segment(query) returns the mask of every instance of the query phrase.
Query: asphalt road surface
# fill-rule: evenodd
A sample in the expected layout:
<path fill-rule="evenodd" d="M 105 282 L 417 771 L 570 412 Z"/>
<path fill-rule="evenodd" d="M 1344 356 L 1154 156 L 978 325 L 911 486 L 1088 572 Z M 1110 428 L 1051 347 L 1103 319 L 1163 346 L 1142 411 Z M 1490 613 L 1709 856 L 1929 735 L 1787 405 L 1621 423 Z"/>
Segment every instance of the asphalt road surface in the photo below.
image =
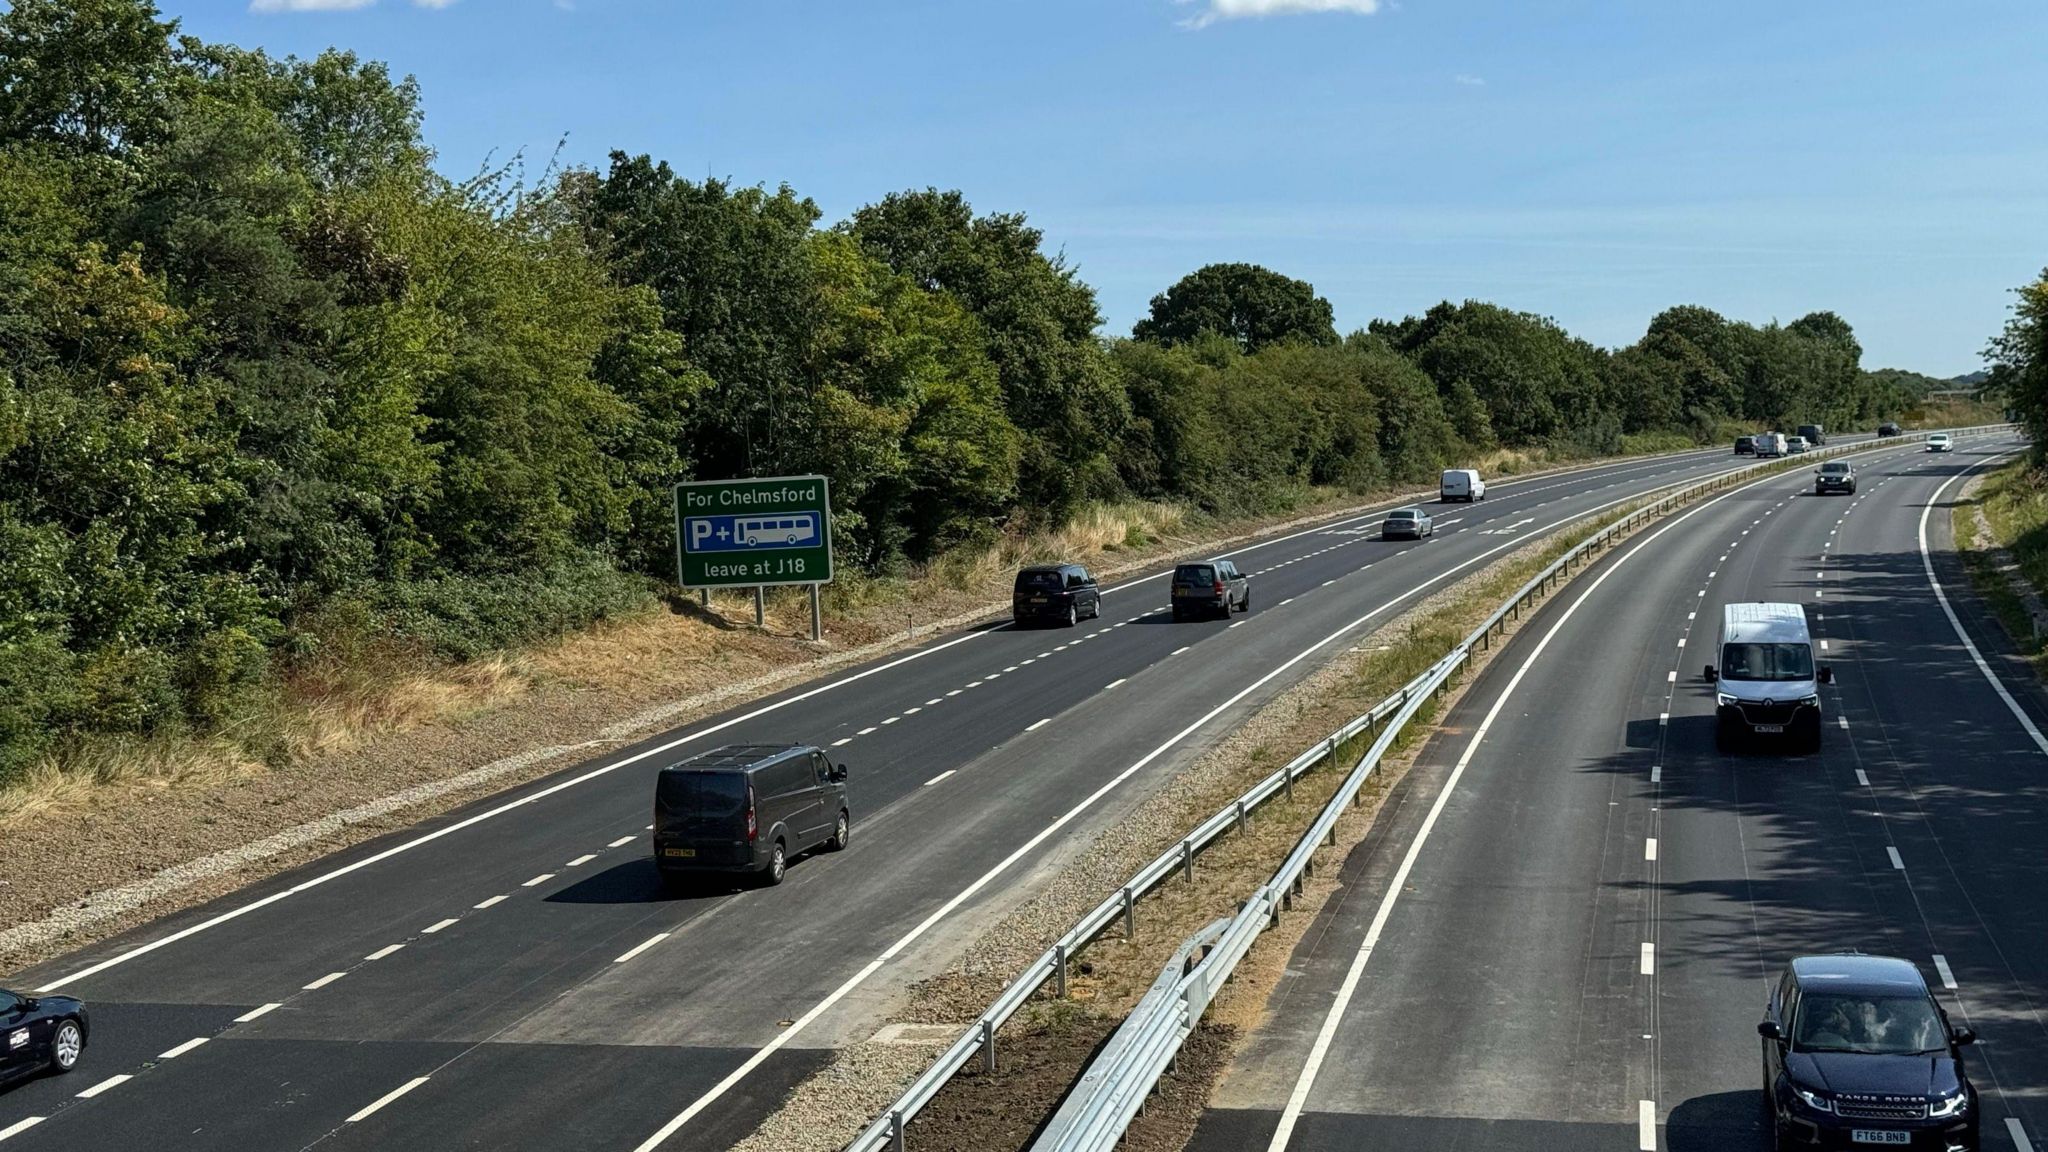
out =
<path fill-rule="evenodd" d="M 1982 1037 L 1966 1058 L 1982 1095 L 1985 1148 L 2038 1148 L 2048 1118 L 2048 713 L 2028 671 L 2013 667 L 1977 611 L 1950 545 L 1949 510 L 1966 472 L 2016 444 L 1982 439 L 1944 456 L 1908 450 L 1865 459 L 1856 495 L 1816 497 L 1805 474 L 1764 481 L 1701 504 L 1617 549 L 1538 613 L 1446 718 L 1369 838 L 1345 861 L 1343 889 L 1298 948 L 1270 1011 L 1218 1088 L 1193 1148 L 1757 1151 L 1771 1146 L 1761 1100 L 1760 1020 L 1769 982 L 1795 954 L 1852 949 L 1914 960 L 1953 1016 Z M 1802 603 L 1837 681 L 1822 688 L 1826 726 L 1819 755 L 1716 751 L 1710 663 L 1723 602 L 1776 599 Z"/>
<path fill-rule="evenodd" d="M 973 940 L 1245 715 L 1410 603 L 1535 536 L 1653 489 L 1742 464 L 1723 449 L 1493 485 L 1485 502 L 1436 508 L 1439 536 L 1417 544 L 1376 539 L 1377 514 L 1278 537 L 1230 553 L 1252 577 L 1252 612 L 1231 621 L 1170 623 L 1164 571 L 1107 588 L 1102 618 L 1071 630 L 972 629 L 662 735 L 9 978 L 13 987 L 81 994 L 94 1010 L 93 1042 L 79 1071 L 0 1091 L 0 1141 L 16 1149 L 199 1150 L 398 1148 L 546 1150 L 724 1149 L 753 1127 L 839 1044 L 873 1034 L 911 983 L 945 969 Z M 724 742 L 817 742 L 850 765 L 854 828 L 849 851 L 795 861 L 782 887 L 664 893 L 651 866 L 646 835 L 653 775 L 662 765 Z"/>

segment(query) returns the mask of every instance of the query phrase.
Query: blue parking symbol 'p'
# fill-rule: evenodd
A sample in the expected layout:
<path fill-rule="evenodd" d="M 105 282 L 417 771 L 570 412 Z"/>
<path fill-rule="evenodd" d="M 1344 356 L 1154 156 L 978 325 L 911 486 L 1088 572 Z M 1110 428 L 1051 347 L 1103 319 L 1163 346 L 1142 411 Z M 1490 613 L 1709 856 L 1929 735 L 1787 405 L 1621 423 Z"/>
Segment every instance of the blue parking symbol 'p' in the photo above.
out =
<path fill-rule="evenodd" d="M 824 544 L 819 513 L 813 511 L 687 517 L 684 525 L 685 551 L 689 553 L 736 552 L 798 548 L 818 548 Z"/>

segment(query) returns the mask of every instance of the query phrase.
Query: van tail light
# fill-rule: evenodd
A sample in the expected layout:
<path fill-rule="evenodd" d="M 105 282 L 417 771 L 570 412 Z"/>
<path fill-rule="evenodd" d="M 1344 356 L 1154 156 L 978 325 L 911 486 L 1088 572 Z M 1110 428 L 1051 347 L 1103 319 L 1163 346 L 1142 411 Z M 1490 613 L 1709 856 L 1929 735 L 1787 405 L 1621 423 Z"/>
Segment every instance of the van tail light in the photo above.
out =
<path fill-rule="evenodd" d="M 755 792 L 750 784 L 747 793 L 746 828 L 747 841 L 752 842 L 756 839 L 758 831 Z"/>
<path fill-rule="evenodd" d="M 1221 595 L 1225 593 L 1226 587 L 1224 581 L 1219 578 L 1216 582 L 1213 590 L 1215 595 Z"/>

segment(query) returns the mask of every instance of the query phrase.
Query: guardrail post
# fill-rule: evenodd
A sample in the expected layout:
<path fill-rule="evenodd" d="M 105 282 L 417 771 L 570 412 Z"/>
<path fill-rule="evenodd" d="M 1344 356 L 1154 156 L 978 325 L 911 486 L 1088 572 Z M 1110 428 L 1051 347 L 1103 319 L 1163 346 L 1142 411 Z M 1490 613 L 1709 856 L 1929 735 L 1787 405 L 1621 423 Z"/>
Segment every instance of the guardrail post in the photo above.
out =
<path fill-rule="evenodd" d="M 1246 829 L 1247 820 L 1246 805 L 1241 797 L 1235 804 L 1237 831 L 1242 835 Z"/>
<path fill-rule="evenodd" d="M 984 1068 L 987 1073 L 994 1074 L 997 1068 L 994 1025 L 985 1016 L 980 1022 L 982 1052 Z"/>
<path fill-rule="evenodd" d="M 1194 884 L 1194 854 L 1191 840 L 1185 839 L 1181 843 L 1181 858 L 1184 875 L 1190 885 Z"/>
<path fill-rule="evenodd" d="M 890 1146 L 893 1152 L 904 1152 L 905 1146 L 903 1117 L 900 1109 L 892 1109 L 890 1113 Z"/>
<path fill-rule="evenodd" d="M 1283 767 L 1283 777 L 1286 800 L 1291 804 L 1294 798 L 1293 793 L 1293 774 L 1290 767 Z"/>
<path fill-rule="evenodd" d="M 1122 903 L 1125 931 L 1125 937 L 1127 941 L 1134 940 L 1135 931 L 1134 900 L 1130 886 L 1126 885 L 1121 890 Z"/>
<path fill-rule="evenodd" d="M 1065 999 L 1068 993 L 1068 965 L 1067 948 L 1064 943 L 1055 944 L 1055 990 L 1058 998 Z"/>

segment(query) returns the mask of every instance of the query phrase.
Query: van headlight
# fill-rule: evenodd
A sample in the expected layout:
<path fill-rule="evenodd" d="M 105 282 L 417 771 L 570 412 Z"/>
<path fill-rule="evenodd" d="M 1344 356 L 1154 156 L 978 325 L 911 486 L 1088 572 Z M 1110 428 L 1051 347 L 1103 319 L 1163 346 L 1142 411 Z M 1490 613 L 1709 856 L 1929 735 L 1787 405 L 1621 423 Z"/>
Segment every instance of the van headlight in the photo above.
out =
<path fill-rule="evenodd" d="M 1727 707 L 1734 706 L 1738 701 L 1737 697 L 1727 693 L 1717 692 L 1716 697 L 1718 707 Z"/>
<path fill-rule="evenodd" d="M 1966 1092 L 1959 1090 L 1955 1095 L 1937 1100 L 1931 1103 L 1928 1117 L 1938 1119 L 1956 1116 L 1966 1109 L 1968 1098 Z"/>
<path fill-rule="evenodd" d="M 1809 706 L 1818 709 L 1821 703 L 1819 694 L 1814 694 L 1798 699 L 1797 704 L 1801 706 Z"/>

